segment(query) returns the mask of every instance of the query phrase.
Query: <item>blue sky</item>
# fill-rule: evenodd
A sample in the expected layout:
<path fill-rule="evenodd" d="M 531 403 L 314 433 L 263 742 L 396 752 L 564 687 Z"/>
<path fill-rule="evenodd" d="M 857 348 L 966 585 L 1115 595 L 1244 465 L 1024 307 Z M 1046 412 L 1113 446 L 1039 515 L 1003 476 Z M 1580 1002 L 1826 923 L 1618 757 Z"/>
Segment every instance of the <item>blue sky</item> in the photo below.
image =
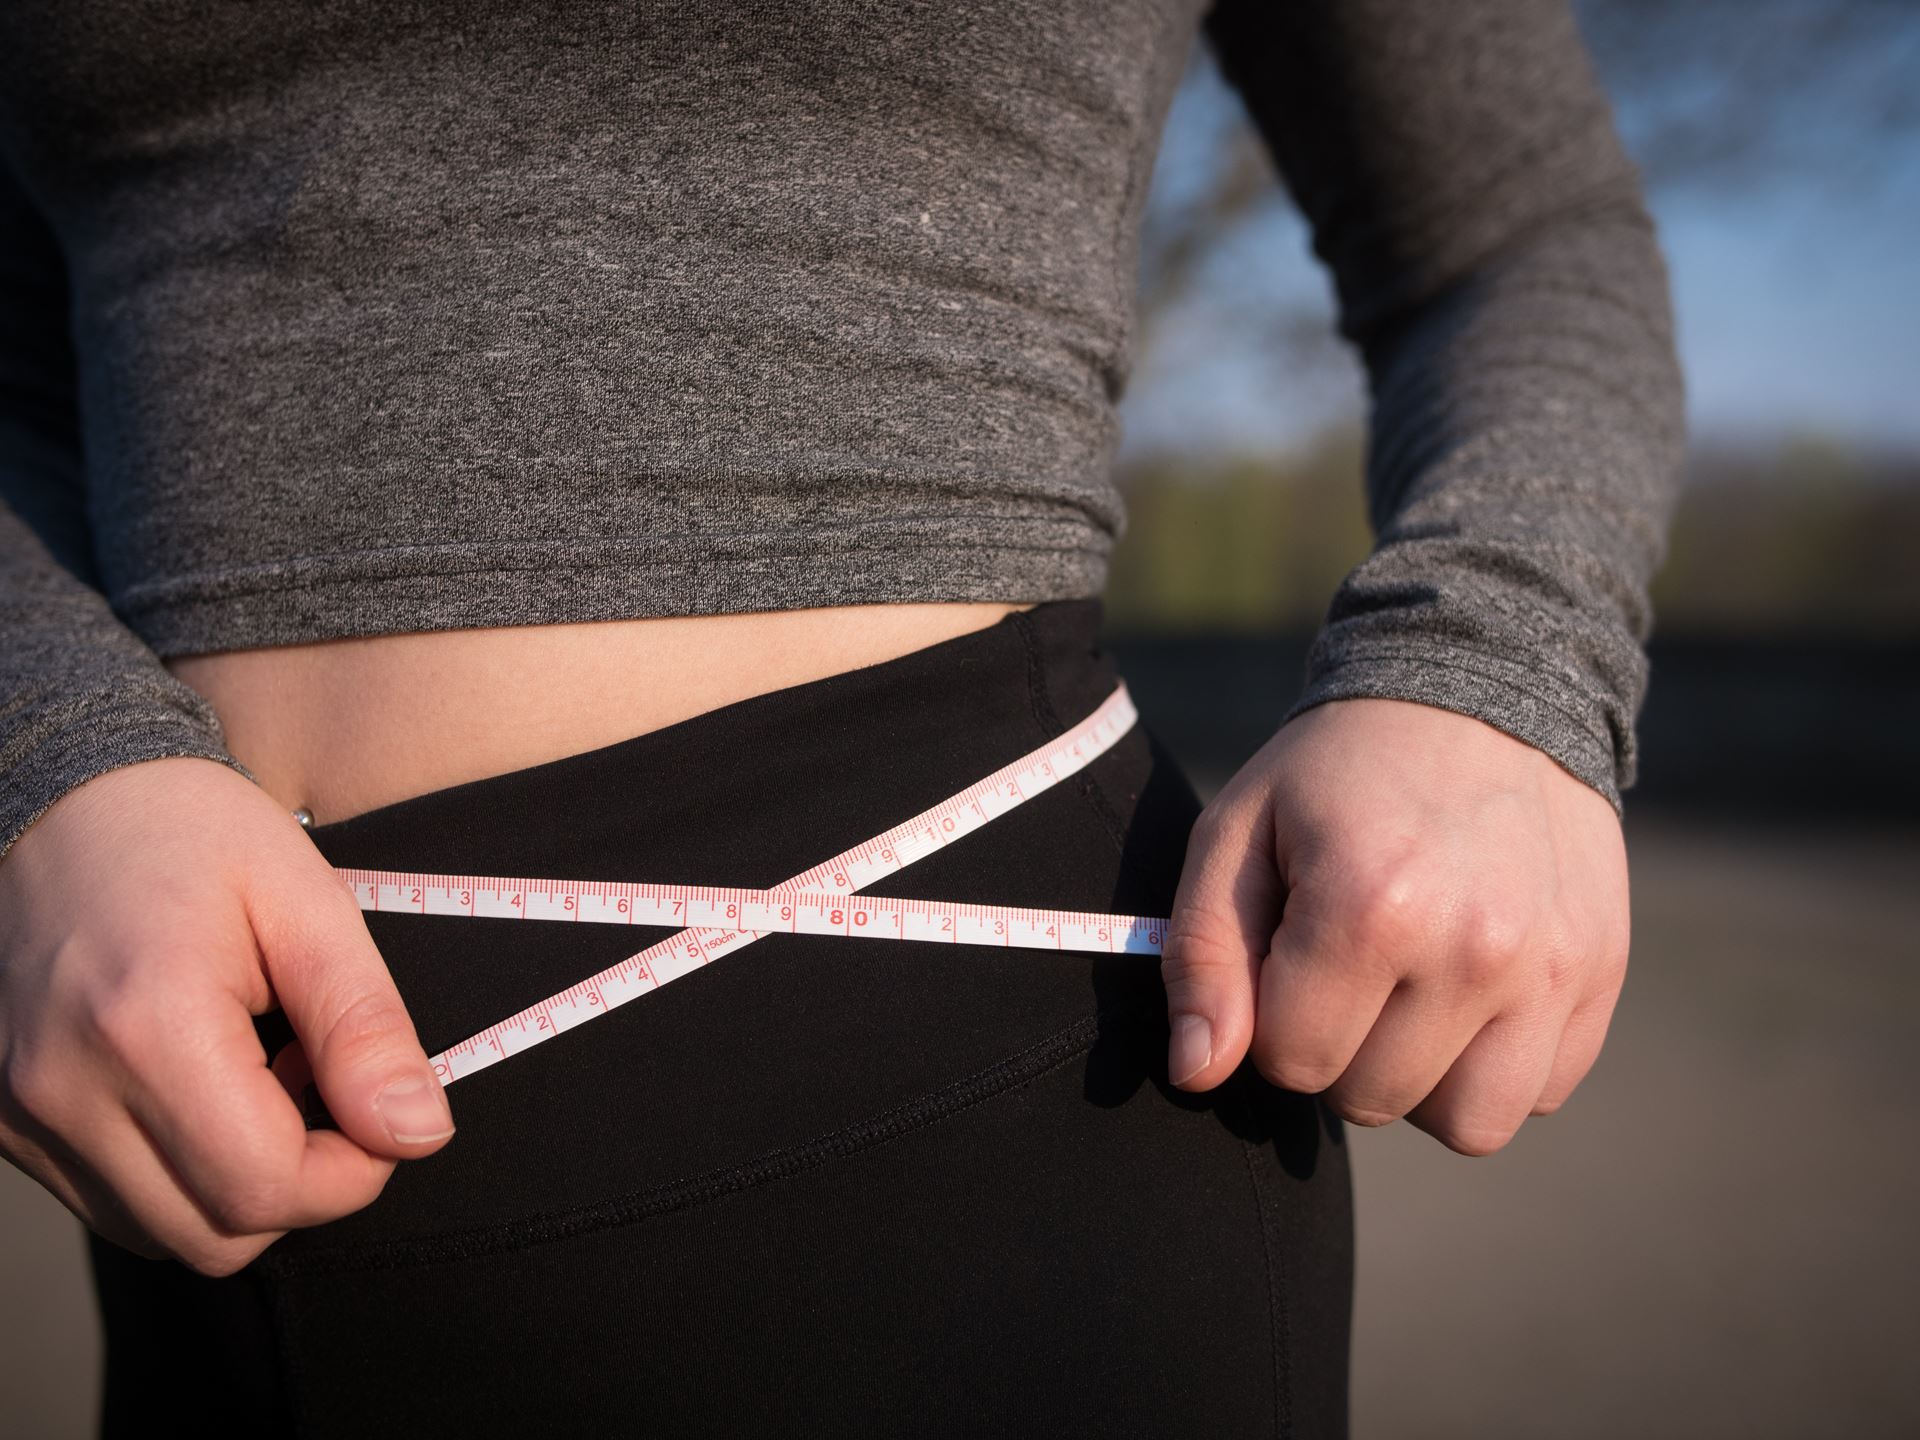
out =
<path fill-rule="evenodd" d="M 1656 189 L 1649 197 L 1671 268 L 1682 358 L 1688 376 L 1690 424 L 1699 438 L 1759 441 L 1807 431 L 1860 445 L 1920 451 L 1920 143 L 1910 138 L 1863 151 L 1853 136 L 1818 136 L 1833 161 L 1823 167 L 1818 147 L 1778 174 L 1743 185 Z M 1136 369 L 1124 412 L 1127 450 L 1291 447 L 1321 423 L 1358 413 L 1364 394 L 1357 366 L 1335 346 L 1309 367 L 1283 370 L 1246 318 L 1304 309 L 1333 324 L 1330 291 L 1295 211 L 1278 193 L 1255 220 L 1218 247 L 1194 299 L 1169 315 Z M 1225 89 L 1205 70 L 1177 101 L 1155 176 L 1153 206 L 1184 205 L 1204 164 L 1203 148 L 1221 143 L 1219 108 Z"/>
<path fill-rule="evenodd" d="M 1697 430 L 1743 435 L 1793 427 L 1920 450 L 1920 156 L 1888 155 L 1889 169 L 1878 191 L 1798 185 L 1735 200 L 1705 195 L 1657 195 L 1653 204 L 1672 272 L 1682 357 L 1690 381 L 1690 417 Z"/>

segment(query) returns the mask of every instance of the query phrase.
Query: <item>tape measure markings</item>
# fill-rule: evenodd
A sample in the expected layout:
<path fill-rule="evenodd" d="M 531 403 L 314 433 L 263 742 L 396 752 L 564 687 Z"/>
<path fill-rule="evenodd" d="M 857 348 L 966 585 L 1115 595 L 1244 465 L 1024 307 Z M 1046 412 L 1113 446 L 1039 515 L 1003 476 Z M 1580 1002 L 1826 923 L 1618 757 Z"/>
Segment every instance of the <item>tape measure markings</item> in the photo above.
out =
<path fill-rule="evenodd" d="M 664 884 L 418 874 L 341 867 L 338 872 L 365 911 L 571 923 L 577 922 L 770 933 L 821 934 L 861 938 L 1119 953 L 1159 954 L 1165 918 L 781 888 L 768 890 Z"/>
<path fill-rule="evenodd" d="M 335 868 L 365 911 L 685 926 L 674 934 L 432 1056 L 434 1070 L 444 1086 L 553 1038 L 772 933 L 820 933 L 894 940 L 946 940 L 946 930 L 908 935 L 909 916 L 922 929 L 951 921 L 951 943 L 1157 954 L 1166 920 L 1146 917 L 853 895 L 858 891 L 973 832 L 1080 770 L 1119 740 L 1135 724 L 1137 713 L 1123 682 L 1093 712 L 1059 736 L 926 810 L 768 890 L 622 882 L 447 875 Z M 809 906 L 838 907 L 844 914 L 837 927 L 806 928 L 800 918 Z M 481 895 L 517 897 L 521 903 L 481 912 Z M 873 930 L 879 916 L 898 916 L 898 934 Z M 589 898 L 603 913 L 586 915 Z"/>

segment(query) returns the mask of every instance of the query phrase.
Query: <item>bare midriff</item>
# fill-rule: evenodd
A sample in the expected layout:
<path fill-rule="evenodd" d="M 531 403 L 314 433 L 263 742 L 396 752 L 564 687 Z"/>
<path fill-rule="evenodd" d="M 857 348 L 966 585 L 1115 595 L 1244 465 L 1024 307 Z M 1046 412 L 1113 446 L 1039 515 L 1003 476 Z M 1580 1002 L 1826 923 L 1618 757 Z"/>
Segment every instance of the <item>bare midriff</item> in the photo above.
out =
<path fill-rule="evenodd" d="M 222 720 L 228 748 L 287 809 L 305 808 L 323 825 L 447 786 L 483 779 L 618 742 L 747 698 L 884 661 L 987 626 L 1028 605 L 996 602 L 902 604 L 419 632 L 177 657 L 165 662 L 171 672 L 208 699 Z"/>

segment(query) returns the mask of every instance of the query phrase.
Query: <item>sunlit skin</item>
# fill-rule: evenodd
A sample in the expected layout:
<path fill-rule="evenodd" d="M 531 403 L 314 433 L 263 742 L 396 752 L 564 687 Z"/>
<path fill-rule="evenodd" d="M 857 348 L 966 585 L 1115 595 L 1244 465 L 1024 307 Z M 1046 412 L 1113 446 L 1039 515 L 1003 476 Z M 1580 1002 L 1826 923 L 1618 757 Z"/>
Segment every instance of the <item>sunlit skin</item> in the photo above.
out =
<path fill-rule="evenodd" d="M 1526 1119 L 1558 1110 L 1595 1062 L 1625 977 L 1629 941 L 1628 871 L 1621 824 L 1609 801 L 1544 754 L 1480 721 L 1440 709 L 1396 700 L 1352 699 L 1316 706 L 1282 728 L 1208 804 L 1190 839 L 1163 958 L 1173 1039 L 1169 1074 L 1190 1091 L 1218 1085 L 1248 1053 L 1262 1076 L 1287 1090 L 1320 1093 L 1343 1119 L 1374 1127 L 1403 1117 L 1462 1154 L 1487 1155 L 1505 1146 Z"/>
<path fill-rule="evenodd" d="M 994 623 L 1013 606 L 920 605 L 430 633 L 194 657 L 171 668 L 210 699 L 257 785 L 219 762 L 175 756 L 110 770 L 61 797 L 0 860 L 0 1149 L 97 1231 L 142 1254 L 174 1256 L 205 1275 L 233 1273 L 289 1229 L 333 1220 L 374 1200 L 399 1161 L 433 1154 L 452 1134 L 453 1116 L 357 907 L 290 813 L 304 805 L 324 824 L 427 791 L 601 746 L 761 692 L 886 659 Z M 1604 799 L 1541 754 L 1473 719 L 1395 700 L 1324 704 L 1289 723 L 1209 804 L 1190 842 L 1163 965 L 1174 1037 L 1169 1068 L 1189 1090 L 1218 1085 L 1247 1054 L 1274 1084 L 1320 1092 L 1347 1119 L 1375 1125 L 1403 1115 L 1465 1154 L 1497 1150 L 1528 1115 L 1554 1110 L 1593 1064 L 1622 980 L 1627 946 L 1626 868 L 1618 821 Z M 301 1039 L 269 1068 L 249 1017 L 279 1005 Z M 340 1129 L 307 1131 L 292 1097 L 311 1076 Z M 1190 1055 L 1196 1015 L 1208 1019 L 1208 1037 Z"/>
<path fill-rule="evenodd" d="M 233 752 L 286 807 L 304 806 L 323 824 L 446 786 L 520 769 L 655 730 L 747 697 L 882 661 L 992 624 L 1023 605 L 997 602 L 898 604 L 413 633 L 175 659 L 167 667 L 214 703 Z"/>

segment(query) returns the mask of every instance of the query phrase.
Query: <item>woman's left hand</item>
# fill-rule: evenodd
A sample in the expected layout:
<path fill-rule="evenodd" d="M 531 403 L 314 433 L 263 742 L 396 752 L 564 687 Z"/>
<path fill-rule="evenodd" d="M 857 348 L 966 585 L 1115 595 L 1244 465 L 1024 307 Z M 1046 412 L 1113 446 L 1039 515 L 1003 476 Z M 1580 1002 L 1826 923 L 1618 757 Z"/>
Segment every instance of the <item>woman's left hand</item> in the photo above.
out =
<path fill-rule="evenodd" d="M 1192 831 L 1162 960 L 1172 1029 L 1169 1073 L 1180 1087 L 1200 1092 L 1220 1084 L 1248 1054 L 1266 1079 L 1292 1092 L 1321 1093 L 1343 1119 L 1373 1127 L 1404 1117 L 1460 1153 L 1485 1156 L 1503 1147 L 1528 1117 L 1557 1110 L 1594 1064 L 1625 977 L 1629 939 L 1628 873 L 1621 824 L 1608 800 L 1539 751 L 1479 721 L 1444 709 L 1394 700 L 1356 699 L 1319 704 L 1282 728 L 1206 807 Z"/>

